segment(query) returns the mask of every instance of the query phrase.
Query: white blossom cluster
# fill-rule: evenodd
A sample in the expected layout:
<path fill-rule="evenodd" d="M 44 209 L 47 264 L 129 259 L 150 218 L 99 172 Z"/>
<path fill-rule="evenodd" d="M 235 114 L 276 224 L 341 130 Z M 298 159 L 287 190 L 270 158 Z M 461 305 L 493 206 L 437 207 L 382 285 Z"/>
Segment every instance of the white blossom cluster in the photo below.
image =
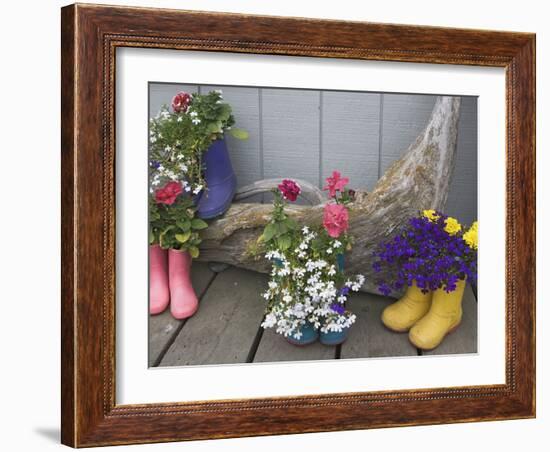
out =
<path fill-rule="evenodd" d="M 337 287 L 338 268 L 334 258 L 330 259 L 315 258 L 311 245 L 317 234 L 305 226 L 301 233 L 302 239 L 296 248 L 283 253 L 277 250 L 271 250 L 265 256 L 273 265 L 268 288 L 262 295 L 268 304 L 267 312 L 261 327 L 274 328 L 277 333 L 286 337 L 291 336 L 299 340 L 301 336 L 301 326 L 309 322 L 322 332 L 340 332 L 354 323 L 357 317 L 343 307 L 350 291 L 358 291 L 366 279 L 362 274 L 346 281 L 341 287 Z M 342 243 L 334 239 L 330 239 L 330 244 L 325 253 L 335 256 L 344 252 Z"/>
<path fill-rule="evenodd" d="M 197 195 L 204 187 L 200 180 L 195 182 L 189 182 L 190 178 L 187 170 L 195 164 L 194 156 L 185 153 L 181 148 L 181 144 L 178 139 L 172 146 L 168 145 L 164 147 L 162 160 L 164 164 L 157 162 L 150 162 L 149 192 L 152 193 L 166 183 L 172 181 L 180 182 L 185 192 Z M 163 138 L 161 133 L 157 131 L 156 124 L 159 120 L 181 122 L 182 118 L 181 114 L 172 114 L 168 111 L 167 107 L 163 107 L 157 115 L 150 120 L 149 137 L 150 143 L 153 144 Z M 197 113 L 189 110 L 186 113 L 195 118 Z M 192 120 L 195 124 L 200 123 L 200 119 L 197 118 Z"/>

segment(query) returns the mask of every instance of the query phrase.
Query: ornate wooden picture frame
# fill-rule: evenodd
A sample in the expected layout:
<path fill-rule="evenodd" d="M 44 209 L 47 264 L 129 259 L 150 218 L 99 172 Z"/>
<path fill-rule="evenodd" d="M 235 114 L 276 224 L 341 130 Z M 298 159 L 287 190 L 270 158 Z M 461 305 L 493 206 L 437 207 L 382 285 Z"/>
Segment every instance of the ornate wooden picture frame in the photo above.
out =
<path fill-rule="evenodd" d="M 213 13 L 84 5 L 74 5 L 62 8 L 62 373 L 62 443 L 76 447 L 359 429 L 396 426 L 526 418 L 535 417 L 535 38 L 534 34 Z M 495 385 L 263 398 L 118 406 L 115 401 L 115 94 L 115 50 L 124 47 L 224 52 L 501 67 L 506 69 L 506 384 Z"/>

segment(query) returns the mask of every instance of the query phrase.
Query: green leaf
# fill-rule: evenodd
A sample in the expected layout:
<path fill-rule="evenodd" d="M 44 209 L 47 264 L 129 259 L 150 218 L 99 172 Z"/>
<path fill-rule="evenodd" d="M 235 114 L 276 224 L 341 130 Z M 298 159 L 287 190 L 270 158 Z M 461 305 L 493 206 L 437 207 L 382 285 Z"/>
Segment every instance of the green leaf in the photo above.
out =
<path fill-rule="evenodd" d="M 175 228 L 172 224 L 171 226 L 169 226 L 160 233 L 159 238 L 162 241 L 165 237 L 168 232 Z"/>
<path fill-rule="evenodd" d="M 191 226 L 191 222 L 188 220 L 182 220 L 184 221 L 179 220 L 181 221 L 176 221 L 176 225 L 183 231 L 186 232 L 190 230 Z"/>
<path fill-rule="evenodd" d="M 288 230 L 296 230 L 298 229 L 298 225 L 296 221 L 295 220 L 291 218 L 288 218 L 284 220 L 284 224 L 287 226 Z"/>
<path fill-rule="evenodd" d="M 225 104 L 220 104 L 220 109 L 219 118 L 221 121 L 225 121 L 230 118 L 231 112 L 231 108 L 229 104 L 227 104 L 223 103 Z"/>
<path fill-rule="evenodd" d="M 274 223 L 271 223 L 267 224 L 262 235 L 263 236 L 263 240 L 267 242 L 272 239 L 277 231 L 276 226 Z"/>
<path fill-rule="evenodd" d="M 178 242 L 183 243 L 187 242 L 191 236 L 191 232 L 189 231 L 188 231 L 181 234 L 176 234 L 175 237 Z"/>
<path fill-rule="evenodd" d="M 191 227 L 196 230 L 200 230 L 204 229 L 208 227 L 208 224 L 204 221 L 203 220 L 198 218 L 194 218 L 191 222 Z"/>
<path fill-rule="evenodd" d="M 276 227 L 276 235 L 279 236 L 280 236 L 286 233 L 289 229 L 286 223 L 285 224 L 286 219 L 285 221 L 275 223 Z"/>
<path fill-rule="evenodd" d="M 153 244 L 154 242 L 155 237 L 153 231 L 149 230 L 149 244 Z"/>
<path fill-rule="evenodd" d="M 279 237 L 278 236 L 277 243 L 279 248 L 283 251 L 287 250 L 291 245 L 291 237 L 288 235 L 283 235 Z"/>
<path fill-rule="evenodd" d="M 208 124 L 206 129 L 208 133 L 216 133 L 221 132 L 222 128 L 222 122 L 220 121 L 216 121 Z"/>
<path fill-rule="evenodd" d="M 190 247 L 188 250 L 188 251 L 192 258 L 197 258 L 199 255 L 199 249 L 196 247 Z"/>
<path fill-rule="evenodd" d="M 231 128 L 229 131 L 232 136 L 237 139 L 243 140 L 247 140 L 249 138 L 249 134 L 246 130 L 238 128 Z"/>

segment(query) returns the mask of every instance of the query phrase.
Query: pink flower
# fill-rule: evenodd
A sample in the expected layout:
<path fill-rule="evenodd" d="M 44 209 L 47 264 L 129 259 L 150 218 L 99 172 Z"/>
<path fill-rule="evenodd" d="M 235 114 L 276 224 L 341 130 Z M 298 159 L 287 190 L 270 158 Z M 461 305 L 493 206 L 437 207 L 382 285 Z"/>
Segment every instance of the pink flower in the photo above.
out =
<path fill-rule="evenodd" d="M 174 203 L 178 195 L 182 193 L 183 190 L 180 182 L 171 181 L 167 183 L 164 187 L 156 190 L 155 195 L 155 199 L 157 203 L 165 204 L 170 205 Z"/>
<path fill-rule="evenodd" d="M 278 185 L 278 188 L 282 194 L 284 199 L 288 200 L 292 202 L 296 201 L 297 198 L 301 191 L 300 187 L 295 181 L 288 179 L 284 179 L 281 184 Z"/>
<path fill-rule="evenodd" d="M 323 220 L 323 225 L 330 237 L 337 238 L 348 229 L 348 224 L 349 216 L 347 208 L 341 204 L 330 203 L 325 205 Z"/>
<path fill-rule="evenodd" d="M 190 94 L 183 92 L 179 92 L 172 100 L 172 107 L 174 112 L 179 113 L 185 113 L 187 110 L 191 100 L 191 96 Z"/>
<path fill-rule="evenodd" d="M 349 182 L 349 178 L 341 178 L 341 174 L 337 171 L 333 171 L 332 176 L 326 178 L 326 185 L 322 190 L 328 190 L 331 198 L 335 197 L 337 191 L 342 191 Z"/>

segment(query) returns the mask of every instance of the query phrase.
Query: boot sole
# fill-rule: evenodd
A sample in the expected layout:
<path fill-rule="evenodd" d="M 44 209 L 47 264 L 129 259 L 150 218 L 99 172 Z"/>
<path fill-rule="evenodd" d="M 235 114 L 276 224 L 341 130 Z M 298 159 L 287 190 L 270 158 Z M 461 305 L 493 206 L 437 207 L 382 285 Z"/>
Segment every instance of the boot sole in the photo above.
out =
<path fill-rule="evenodd" d="M 292 339 L 290 339 L 287 337 L 286 336 L 285 340 L 292 345 L 300 347 L 310 345 L 314 343 L 319 339 L 317 338 L 316 338 L 307 342 L 299 342 Z"/>
<path fill-rule="evenodd" d="M 423 351 L 430 351 L 434 350 L 442 344 L 446 337 L 457 330 L 461 323 L 460 321 L 458 324 L 453 327 L 445 334 L 440 343 L 435 346 L 436 347 L 428 348 L 424 348 L 417 345 L 412 342 L 409 337 L 409 342 L 415 347 Z"/>

